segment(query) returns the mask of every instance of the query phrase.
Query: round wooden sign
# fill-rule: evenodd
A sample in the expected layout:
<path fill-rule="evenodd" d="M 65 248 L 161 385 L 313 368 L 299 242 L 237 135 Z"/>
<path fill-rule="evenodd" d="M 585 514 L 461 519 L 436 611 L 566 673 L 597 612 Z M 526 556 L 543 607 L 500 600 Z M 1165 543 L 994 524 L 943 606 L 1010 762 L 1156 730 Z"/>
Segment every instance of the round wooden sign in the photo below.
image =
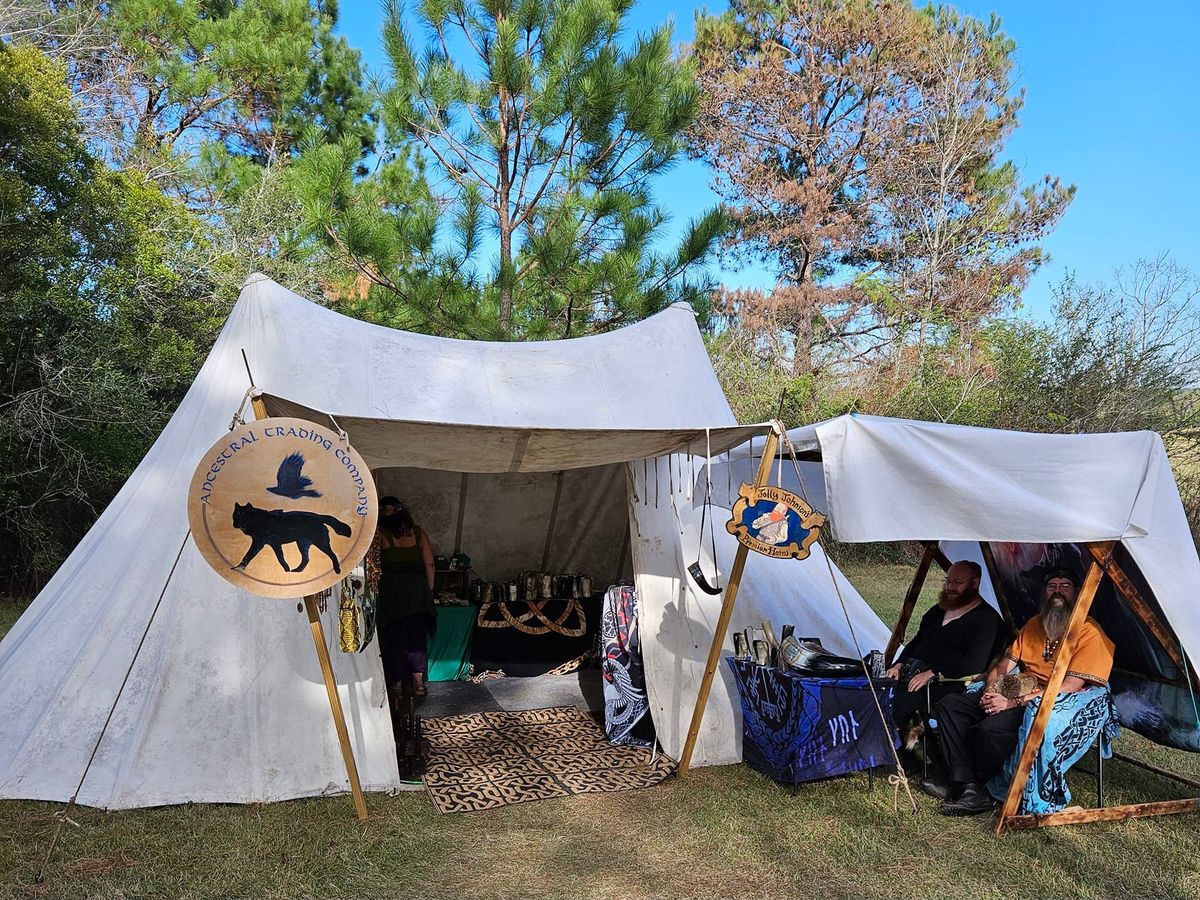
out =
<path fill-rule="evenodd" d="M 726 524 L 727 531 L 735 536 L 740 543 L 757 552 L 775 558 L 788 558 L 805 559 L 811 554 L 811 545 L 816 542 L 827 518 L 812 508 L 803 498 L 777 487 L 765 486 L 757 488 L 750 484 L 742 483 L 739 489 L 739 498 L 733 505 L 731 518 Z"/>
<path fill-rule="evenodd" d="M 192 536 L 205 559 L 221 575 L 236 586 L 265 597 L 292 599 L 316 593 L 340 581 L 365 555 L 376 528 L 378 506 L 373 478 L 359 454 L 337 432 L 305 420 L 292 418 L 271 418 L 242 425 L 215 443 L 200 461 L 192 480 L 187 504 Z"/>

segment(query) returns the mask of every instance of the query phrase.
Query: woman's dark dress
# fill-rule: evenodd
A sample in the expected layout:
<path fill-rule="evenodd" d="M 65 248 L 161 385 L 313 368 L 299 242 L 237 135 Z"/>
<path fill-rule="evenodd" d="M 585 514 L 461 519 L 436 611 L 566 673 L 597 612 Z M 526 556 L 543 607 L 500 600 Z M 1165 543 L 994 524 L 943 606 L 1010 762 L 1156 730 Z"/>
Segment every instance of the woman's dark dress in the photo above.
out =
<path fill-rule="evenodd" d="M 427 665 L 427 639 L 437 620 L 432 593 L 428 588 L 423 557 L 423 538 L 421 530 L 414 526 L 413 533 L 416 541 L 412 547 L 388 546 L 384 538 L 380 550 L 380 564 L 381 568 L 377 618 L 377 626 L 386 681 L 390 685 L 410 680 L 414 673 L 424 673 Z"/>

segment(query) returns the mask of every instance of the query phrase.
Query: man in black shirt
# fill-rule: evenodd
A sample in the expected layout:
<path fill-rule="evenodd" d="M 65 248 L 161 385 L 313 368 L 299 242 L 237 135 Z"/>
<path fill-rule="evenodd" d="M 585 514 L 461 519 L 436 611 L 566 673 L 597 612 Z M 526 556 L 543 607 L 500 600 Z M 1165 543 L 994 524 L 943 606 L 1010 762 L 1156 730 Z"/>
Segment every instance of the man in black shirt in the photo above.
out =
<path fill-rule="evenodd" d="M 934 679 L 939 675 L 950 680 L 984 672 L 994 651 L 1002 625 L 1001 617 L 983 600 L 978 591 L 981 575 L 981 567 L 973 561 L 959 561 L 949 568 L 937 604 L 929 609 L 922 618 L 917 634 L 907 645 L 887 674 L 899 680 L 894 692 L 893 721 L 902 734 L 912 717 L 918 713 L 928 716 L 925 687 L 929 684 L 929 703 L 936 703 L 947 695 L 964 690 L 963 682 L 943 682 Z"/>

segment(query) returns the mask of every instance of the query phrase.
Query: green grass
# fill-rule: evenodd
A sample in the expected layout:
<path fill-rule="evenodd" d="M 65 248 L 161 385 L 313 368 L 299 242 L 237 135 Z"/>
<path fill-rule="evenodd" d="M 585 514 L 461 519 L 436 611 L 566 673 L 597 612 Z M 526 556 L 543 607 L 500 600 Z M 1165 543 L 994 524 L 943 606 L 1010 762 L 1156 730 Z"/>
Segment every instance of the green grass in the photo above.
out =
<path fill-rule="evenodd" d="M 993 836 L 989 818 L 946 820 L 923 798 L 916 816 L 906 809 L 903 793 L 896 811 L 890 786 L 877 780 L 869 792 L 865 775 L 785 788 L 740 765 L 696 770 L 687 778 L 642 791 L 527 803 L 478 814 L 439 816 L 423 793 L 367 796 L 371 819 L 360 825 L 346 796 L 257 806 L 188 806 L 108 813 L 90 809 L 74 809 L 40 886 L 33 882 L 55 827 L 60 804 L 0 801 L 0 897 L 180 897 L 677 898 L 1012 898 L 1192 898 L 1200 896 L 1200 819 L 1188 815 Z M 912 573 L 906 566 L 849 567 L 847 572 L 885 619 L 893 619 Z M 1107 782 L 1109 804 L 1184 797 L 1179 787 L 1122 764 L 1112 763 Z M 1118 748 L 1199 776 L 1198 759 L 1126 736 Z M 1084 775 L 1071 776 L 1077 801 L 1091 804 L 1095 782 Z M 12 621 L 0 603 L 0 622 Z"/>

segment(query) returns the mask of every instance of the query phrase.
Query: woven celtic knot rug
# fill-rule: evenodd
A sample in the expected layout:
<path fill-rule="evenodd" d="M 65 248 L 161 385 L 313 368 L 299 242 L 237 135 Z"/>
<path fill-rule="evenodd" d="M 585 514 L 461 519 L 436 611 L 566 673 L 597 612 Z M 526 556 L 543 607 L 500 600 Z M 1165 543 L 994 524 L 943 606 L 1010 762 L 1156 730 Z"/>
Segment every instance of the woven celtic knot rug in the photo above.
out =
<path fill-rule="evenodd" d="M 584 712 L 572 706 L 532 710 L 485 712 L 423 720 L 422 727 L 430 748 L 424 782 L 440 813 L 478 811 L 513 803 L 586 793 L 623 791 L 655 785 L 672 773 L 674 764 L 659 753 L 652 765 L 648 749 L 609 745 L 602 728 Z"/>

